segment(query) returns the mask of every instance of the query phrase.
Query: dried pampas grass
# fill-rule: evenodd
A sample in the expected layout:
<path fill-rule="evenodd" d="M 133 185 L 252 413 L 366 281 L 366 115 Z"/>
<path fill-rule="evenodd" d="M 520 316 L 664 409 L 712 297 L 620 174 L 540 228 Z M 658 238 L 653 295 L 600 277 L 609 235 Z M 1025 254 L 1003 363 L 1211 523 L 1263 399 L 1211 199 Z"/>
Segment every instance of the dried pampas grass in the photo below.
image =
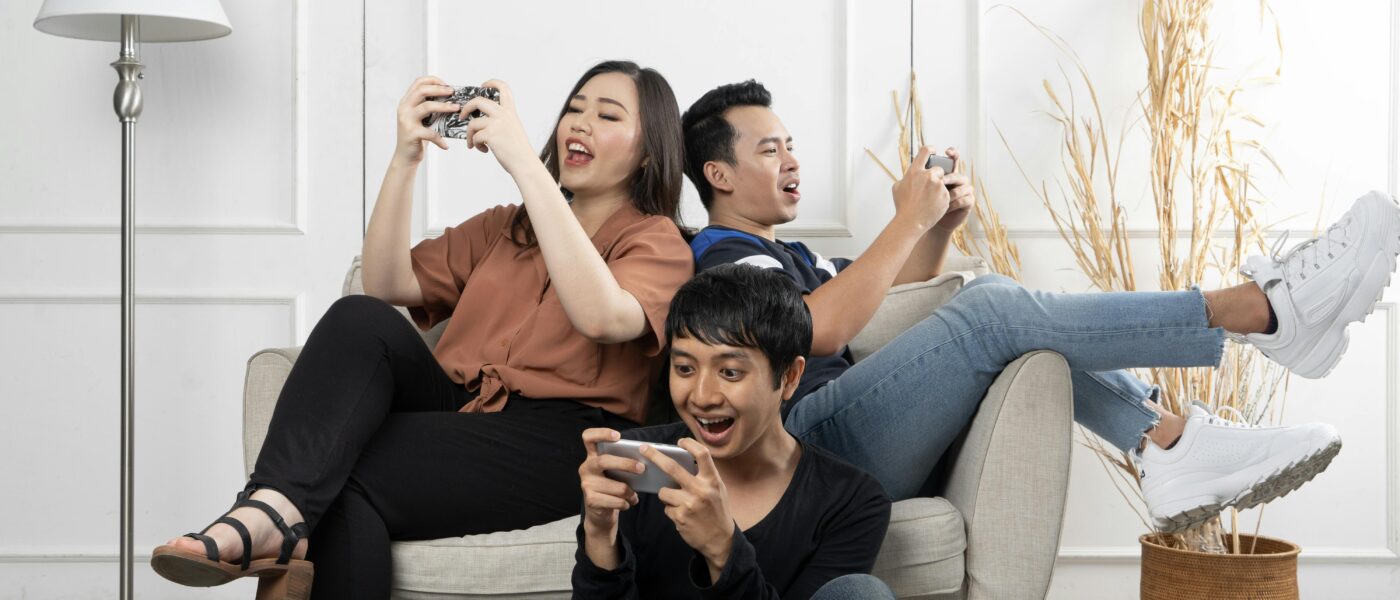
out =
<path fill-rule="evenodd" d="M 1266 1 L 1260 3 L 1260 14 L 1273 20 L 1280 62 L 1271 75 L 1222 82 L 1223 74 L 1214 64 L 1214 42 L 1209 29 L 1214 0 L 1143 0 L 1138 26 L 1147 63 L 1146 84 L 1137 97 L 1142 119 L 1111 137 L 1090 75 L 1066 41 L 1010 7 L 1073 63 L 1075 78 L 1062 70 L 1062 87 L 1041 81 L 1052 109 L 1048 114 L 1060 127 L 1062 173 L 1054 187 L 1030 180 L 1002 130 L 997 133 L 1032 192 L 1038 197 L 1074 257 L 1077 267 L 1095 287 L 1106 292 L 1138 290 L 1124 206 L 1118 190 L 1121 151 L 1129 135 L 1144 135 L 1149 147 L 1148 164 L 1133 166 L 1146 172 L 1157 224 L 1158 290 L 1183 290 L 1206 280 L 1228 285 L 1242 281 L 1237 272 L 1246 254 L 1265 251 L 1264 227 L 1257 213 L 1262 204 L 1254 172 L 1282 173 L 1265 145 L 1245 132 L 1257 130 L 1265 122 L 1242 107 L 1241 100 L 1250 88 L 1276 81 L 1281 72 L 1282 41 L 1277 22 Z M 1139 375 L 1159 387 L 1162 406 L 1178 415 L 1186 415 L 1193 400 L 1203 402 L 1219 415 L 1252 423 L 1278 421 L 1287 387 L 1287 374 L 1251 347 L 1229 344 L 1218 368 L 1163 368 L 1143 370 Z M 969 161 L 964 161 L 980 195 L 971 227 L 981 236 L 961 230 L 953 241 L 963 253 L 986 258 L 995 271 L 1020 280 L 1021 258 Z M 1114 485 L 1149 529 L 1135 466 L 1121 451 L 1082 429 L 1080 443 L 1094 451 Z M 1237 515 L 1231 514 L 1232 532 L 1227 534 L 1217 519 L 1177 535 L 1156 534 L 1165 545 L 1217 552 L 1240 548 L 1225 541 L 1238 535 Z M 922 118 L 915 77 L 911 74 L 909 96 L 902 107 L 897 91 L 893 97 L 898 120 L 900 173 L 908 166 L 911 137 L 924 144 Z M 897 174 L 868 149 L 868 153 L 893 180 Z M 1076 87 L 1087 95 L 1088 103 L 1081 109 Z"/>

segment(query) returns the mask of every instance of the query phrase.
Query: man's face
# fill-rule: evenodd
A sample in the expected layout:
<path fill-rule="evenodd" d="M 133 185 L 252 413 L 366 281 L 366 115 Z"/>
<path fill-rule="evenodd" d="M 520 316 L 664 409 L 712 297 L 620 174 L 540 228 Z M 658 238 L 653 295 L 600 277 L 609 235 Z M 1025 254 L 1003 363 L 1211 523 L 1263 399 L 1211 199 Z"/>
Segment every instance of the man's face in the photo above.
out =
<path fill-rule="evenodd" d="M 737 132 L 734 150 L 736 165 L 730 165 L 722 161 L 714 162 L 722 171 L 732 189 L 732 198 L 718 209 L 734 211 L 746 220 L 770 226 L 790 222 L 797 217 L 797 206 L 801 197 L 798 189 L 800 164 L 793 152 L 792 138 L 776 114 L 769 108 L 757 106 L 742 106 L 728 109 L 723 116 Z"/>
<path fill-rule="evenodd" d="M 670 392 L 675 408 L 695 438 L 709 448 L 716 460 L 731 459 L 744 454 L 766 436 L 781 432 L 780 403 L 795 391 L 803 364 L 801 357 L 783 378 L 785 385 L 775 388 L 769 359 L 755 348 L 707 344 L 691 338 L 673 338 L 669 369 Z"/>

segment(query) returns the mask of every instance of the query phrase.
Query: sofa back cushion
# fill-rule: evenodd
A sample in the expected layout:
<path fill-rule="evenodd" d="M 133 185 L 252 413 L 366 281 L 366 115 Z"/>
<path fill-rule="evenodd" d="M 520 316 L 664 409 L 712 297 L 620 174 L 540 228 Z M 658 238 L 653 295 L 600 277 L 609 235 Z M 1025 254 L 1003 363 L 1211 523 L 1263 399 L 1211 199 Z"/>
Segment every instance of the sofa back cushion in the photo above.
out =
<path fill-rule="evenodd" d="M 880 307 L 867 325 L 849 344 L 853 358 L 858 361 L 873 353 L 898 335 L 948 301 L 965 282 L 988 271 L 985 261 L 974 257 L 953 256 L 947 259 L 943 274 L 929 281 L 906 284 L 891 288 Z M 355 256 L 342 286 L 342 295 L 363 294 L 360 256 Z M 441 337 L 448 321 L 443 321 L 427 332 L 420 332 L 429 348 L 433 348 Z M 406 310 L 399 306 L 399 312 L 411 321 Z"/>

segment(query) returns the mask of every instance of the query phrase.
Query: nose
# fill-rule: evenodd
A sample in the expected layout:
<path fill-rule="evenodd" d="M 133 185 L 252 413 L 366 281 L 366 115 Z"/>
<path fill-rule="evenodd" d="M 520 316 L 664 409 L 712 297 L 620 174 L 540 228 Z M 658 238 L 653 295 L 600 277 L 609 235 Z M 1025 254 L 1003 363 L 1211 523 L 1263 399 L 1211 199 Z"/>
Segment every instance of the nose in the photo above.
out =
<path fill-rule="evenodd" d="M 587 117 L 587 113 L 574 113 L 570 122 L 570 132 L 588 134 L 591 132 L 591 124 Z"/>
<path fill-rule="evenodd" d="M 697 380 L 692 388 L 688 401 L 695 407 L 702 410 L 707 410 L 724 404 L 724 398 L 719 388 L 716 374 L 702 374 Z"/>
<path fill-rule="evenodd" d="M 794 153 L 784 148 L 782 151 L 784 157 L 783 168 L 784 172 L 796 173 L 800 168 L 800 163 Z"/>

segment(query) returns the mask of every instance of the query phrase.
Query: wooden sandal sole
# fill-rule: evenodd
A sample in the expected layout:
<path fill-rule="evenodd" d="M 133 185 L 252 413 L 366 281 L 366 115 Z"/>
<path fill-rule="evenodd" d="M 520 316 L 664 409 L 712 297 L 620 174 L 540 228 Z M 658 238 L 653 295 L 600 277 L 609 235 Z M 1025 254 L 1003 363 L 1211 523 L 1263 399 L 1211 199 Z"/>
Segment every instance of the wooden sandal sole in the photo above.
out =
<path fill-rule="evenodd" d="M 288 564 L 278 564 L 274 558 L 252 560 L 247 570 L 241 570 L 239 566 L 231 563 L 210 561 L 206 556 L 170 546 L 163 545 L 154 550 L 151 562 L 153 570 L 166 579 L 182 585 L 194 587 L 210 587 L 222 585 L 240 578 L 256 577 L 262 580 L 289 578 L 284 576 L 296 575 L 285 585 L 291 588 L 302 587 L 301 580 L 305 580 L 304 587 L 309 591 L 310 583 L 314 570 L 310 561 L 292 559 Z M 272 599 L 303 597 L 294 595 L 268 596 Z"/>
<path fill-rule="evenodd" d="M 276 576 L 267 576 L 260 578 L 257 592 L 256 600 L 305 600 L 309 599 L 314 577 L 314 569 L 311 562 L 306 561 L 292 560 L 286 572 Z"/>

